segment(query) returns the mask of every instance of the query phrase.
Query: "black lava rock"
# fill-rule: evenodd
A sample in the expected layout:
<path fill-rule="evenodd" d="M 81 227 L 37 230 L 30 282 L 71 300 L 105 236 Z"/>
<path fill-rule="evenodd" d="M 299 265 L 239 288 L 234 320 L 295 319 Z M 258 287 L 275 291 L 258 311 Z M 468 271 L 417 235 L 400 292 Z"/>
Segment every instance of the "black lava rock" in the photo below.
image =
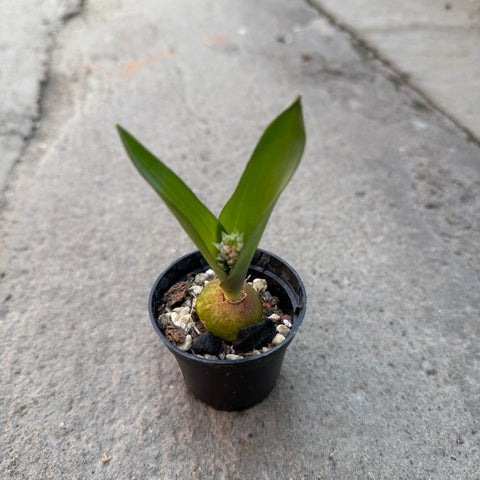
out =
<path fill-rule="evenodd" d="M 236 339 L 233 343 L 234 350 L 238 353 L 244 353 L 256 349 L 262 348 L 271 342 L 276 333 L 276 328 L 272 320 L 265 318 L 259 323 L 254 323 L 246 327 L 240 329 Z"/>
<path fill-rule="evenodd" d="M 222 341 L 218 338 L 212 333 L 208 331 L 202 333 L 198 338 L 194 340 L 191 347 L 193 352 L 200 355 L 210 354 L 211 355 L 218 355 L 221 349 L 222 345 Z"/>

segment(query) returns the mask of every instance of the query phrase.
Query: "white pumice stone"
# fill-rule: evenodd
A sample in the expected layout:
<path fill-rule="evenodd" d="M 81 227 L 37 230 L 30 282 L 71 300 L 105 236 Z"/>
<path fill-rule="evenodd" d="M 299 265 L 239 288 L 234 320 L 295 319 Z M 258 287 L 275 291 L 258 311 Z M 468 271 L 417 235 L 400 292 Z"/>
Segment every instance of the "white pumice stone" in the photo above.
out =
<path fill-rule="evenodd" d="M 171 312 L 167 315 L 169 315 L 171 321 L 175 324 L 176 321 L 177 323 L 180 317 L 178 313 L 176 312 Z"/>
<path fill-rule="evenodd" d="M 267 287 L 267 281 L 264 279 L 259 278 L 255 278 L 252 282 L 253 289 L 254 288 L 257 292 L 258 293 L 262 293 L 266 291 Z"/>
<path fill-rule="evenodd" d="M 190 349 L 192 344 L 192 339 L 191 335 L 187 335 L 184 343 L 177 346 L 177 348 L 178 348 L 183 351 L 186 351 Z"/>
<path fill-rule="evenodd" d="M 277 332 L 285 337 L 287 337 L 290 332 L 290 328 L 282 324 L 281 324 L 276 327 Z"/>
<path fill-rule="evenodd" d="M 179 316 L 182 317 L 186 316 L 190 314 L 190 308 L 188 307 L 183 307 L 179 313 Z"/>
<path fill-rule="evenodd" d="M 291 322 L 290 322 L 287 320 L 283 320 L 283 323 L 286 327 L 291 328 L 292 326 Z"/>
<path fill-rule="evenodd" d="M 283 334 L 277 333 L 273 339 L 272 342 L 273 345 L 276 346 L 283 342 L 285 339 L 286 338 L 282 335 Z"/>
<path fill-rule="evenodd" d="M 200 285 L 193 285 L 190 289 L 191 293 L 196 296 L 198 296 L 201 292 L 203 289 L 204 288 Z"/>
<path fill-rule="evenodd" d="M 214 271 L 211 269 L 209 269 L 204 272 L 205 274 L 208 278 L 212 278 L 214 275 Z"/>
<path fill-rule="evenodd" d="M 271 348 L 265 346 L 265 347 L 262 348 L 262 353 L 268 352 Z"/>
<path fill-rule="evenodd" d="M 232 353 L 226 355 L 226 357 L 227 360 L 237 360 L 242 358 L 241 356 L 234 354 L 230 354 Z"/>
<path fill-rule="evenodd" d="M 207 281 L 207 274 L 202 272 L 202 273 L 197 274 L 195 277 L 195 283 L 199 286 L 203 284 L 206 279 Z"/>
<path fill-rule="evenodd" d="M 272 314 L 267 318 L 273 321 L 277 321 L 280 320 L 281 317 L 277 314 L 274 313 Z"/>

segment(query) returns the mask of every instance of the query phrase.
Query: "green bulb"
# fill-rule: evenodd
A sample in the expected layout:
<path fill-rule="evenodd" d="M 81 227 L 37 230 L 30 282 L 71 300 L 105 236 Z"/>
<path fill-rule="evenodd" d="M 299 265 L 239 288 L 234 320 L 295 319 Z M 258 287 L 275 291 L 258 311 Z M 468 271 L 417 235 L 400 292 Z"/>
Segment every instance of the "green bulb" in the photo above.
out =
<path fill-rule="evenodd" d="M 236 338 L 240 329 L 249 325 L 255 322 L 261 322 L 263 315 L 263 310 L 261 301 L 253 287 L 245 282 L 240 297 L 236 300 L 226 300 L 218 279 L 209 282 L 203 289 L 197 299 L 196 305 L 197 315 L 204 324 L 206 328 L 216 336 L 227 341 L 234 341 Z"/>

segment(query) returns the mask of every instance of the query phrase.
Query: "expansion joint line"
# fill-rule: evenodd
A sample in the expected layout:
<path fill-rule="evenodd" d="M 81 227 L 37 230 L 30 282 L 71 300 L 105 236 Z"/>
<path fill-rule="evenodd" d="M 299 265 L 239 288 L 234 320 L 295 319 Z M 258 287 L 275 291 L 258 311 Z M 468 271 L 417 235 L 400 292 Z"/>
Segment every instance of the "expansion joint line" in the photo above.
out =
<path fill-rule="evenodd" d="M 352 39 L 352 43 L 369 54 L 384 65 L 397 77 L 396 82 L 407 87 L 421 97 L 426 107 L 431 110 L 436 111 L 453 123 L 458 129 L 464 133 L 468 141 L 480 148 L 480 141 L 470 129 L 461 123 L 447 111 L 441 107 L 421 88 L 413 83 L 410 79 L 408 73 L 402 71 L 388 58 L 366 40 L 360 36 L 356 30 L 349 25 L 341 21 L 330 11 L 323 6 L 321 6 L 311 0 L 304 0 L 309 6 L 318 12 L 323 16 L 334 26 L 346 33 Z"/>

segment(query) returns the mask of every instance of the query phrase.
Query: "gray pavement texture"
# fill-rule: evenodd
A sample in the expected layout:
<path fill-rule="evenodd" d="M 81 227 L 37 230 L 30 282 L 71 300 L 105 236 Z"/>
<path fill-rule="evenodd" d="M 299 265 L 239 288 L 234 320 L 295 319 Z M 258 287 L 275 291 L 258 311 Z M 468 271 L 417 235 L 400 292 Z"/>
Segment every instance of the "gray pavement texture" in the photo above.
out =
<path fill-rule="evenodd" d="M 432 0 L 346 0 L 339 2 L 335 0 L 309 0 L 334 22 L 350 32 L 396 70 L 416 89 L 427 99 L 452 118 L 476 139 L 480 139 L 480 50 L 480 0 L 448 0 L 444 1 Z"/>
<path fill-rule="evenodd" d="M 332 0 L 309 0 L 335 23 L 352 33 L 355 38 L 365 44 L 398 72 L 402 73 L 403 78 L 427 99 L 453 119 L 474 138 L 480 139 L 480 51 L 480 1 L 476 0 L 404 0 L 400 2 L 393 0 L 346 0 L 339 2 Z"/>
<path fill-rule="evenodd" d="M 0 150 L 2 154 L 0 165 L 0 192 L 6 187 L 9 174 L 14 164 L 22 154 L 25 146 L 33 135 L 40 118 L 40 104 L 42 89 L 48 78 L 49 54 L 55 43 L 54 40 L 56 33 L 66 20 L 78 12 L 81 4 L 79 0 L 38 0 L 20 1 L 0 0 L 0 56 L 1 60 L 0 77 Z"/>
<path fill-rule="evenodd" d="M 9 76 L 1 75 L 2 86 L 1 137 L 9 163 L 0 213 L 0 478 L 33 479 L 435 479 L 480 480 L 480 147 L 455 122 L 433 107 L 396 72 L 304 0 L 214 2 L 139 0 L 84 2 L 2 2 L 1 9 L 23 4 L 15 21 L 33 26 L 13 40 L 3 33 L 0 54 Z M 288 350 L 279 382 L 269 398 L 246 412 L 218 412 L 194 399 L 186 390 L 174 360 L 152 330 L 145 307 L 152 281 L 172 260 L 194 248 L 174 219 L 129 163 L 113 127 L 119 121 L 179 173 L 216 214 L 228 198 L 262 130 L 298 93 L 303 95 L 308 144 L 303 162 L 279 203 L 260 245 L 280 255 L 301 273 L 310 300 L 303 326 Z"/>

